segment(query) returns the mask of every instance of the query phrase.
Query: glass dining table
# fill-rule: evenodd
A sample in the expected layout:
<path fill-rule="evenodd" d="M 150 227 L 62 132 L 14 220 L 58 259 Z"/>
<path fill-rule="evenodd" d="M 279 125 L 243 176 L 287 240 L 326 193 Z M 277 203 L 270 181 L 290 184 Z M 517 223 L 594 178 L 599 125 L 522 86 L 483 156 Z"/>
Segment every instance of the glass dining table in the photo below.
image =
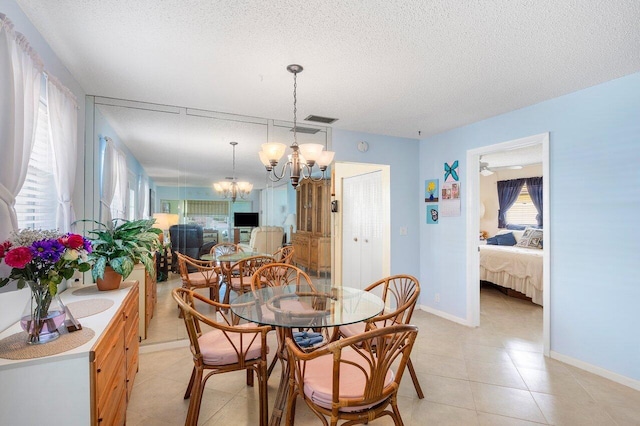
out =
<path fill-rule="evenodd" d="M 384 301 L 376 295 L 359 289 L 321 284 L 313 285 L 298 284 L 277 287 L 266 287 L 242 294 L 230 303 L 233 314 L 248 321 L 264 325 L 271 325 L 275 327 L 278 338 L 278 349 L 276 355 L 281 361 L 281 377 L 269 425 L 279 425 L 283 414 L 287 396 L 290 371 L 285 354 L 286 348 L 285 343 L 287 336 L 295 341 L 293 330 L 323 330 L 323 341 L 303 348 L 309 350 L 327 343 L 332 337 L 329 328 L 360 322 L 378 315 L 384 308 Z"/>

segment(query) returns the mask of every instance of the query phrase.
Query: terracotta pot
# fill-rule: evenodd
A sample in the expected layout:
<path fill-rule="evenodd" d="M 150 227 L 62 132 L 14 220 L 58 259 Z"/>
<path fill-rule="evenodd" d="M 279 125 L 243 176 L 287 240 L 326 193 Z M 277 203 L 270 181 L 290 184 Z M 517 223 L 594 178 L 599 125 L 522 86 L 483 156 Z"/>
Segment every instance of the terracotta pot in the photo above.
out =
<path fill-rule="evenodd" d="M 122 281 L 122 276 L 116 272 L 109 265 L 105 268 L 103 280 L 98 278 L 96 283 L 99 290 L 103 291 L 107 291 L 114 290 L 119 288 Z"/>

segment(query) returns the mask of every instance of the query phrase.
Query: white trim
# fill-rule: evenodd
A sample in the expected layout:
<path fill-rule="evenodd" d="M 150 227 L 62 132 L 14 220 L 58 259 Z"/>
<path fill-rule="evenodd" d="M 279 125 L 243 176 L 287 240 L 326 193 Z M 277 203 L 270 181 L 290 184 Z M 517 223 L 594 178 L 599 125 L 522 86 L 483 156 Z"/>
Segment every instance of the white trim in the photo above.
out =
<path fill-rule="evenodd" d="M 186 347 L 190 347 L 190 342 L 188 338 L 183 339 L 167 342 L 163 342 L 154 344 L 144 345 L 139 345 L 139 353 L 142 354 L 174 349 Z"/>
<path fill-rule="evenodd" d="M 631 388 L 640 391 L 640 381 L 612 372 L 601 367 L 596 366 L 563 354 L 558 353 L 554 351 L 550 351 L 550 357 L 557 360 L 594 374 Z"/>
<path fill-rule="evenodd" d="M 479 214 L 479 179 L 478 166 L 481 155 L 538 144 L 542 144 L 542 165 L 544 181 L 543 194 L 544 251 L 543 256 L 543 280 L 544 284 L 543 299 L 543 350 L 545 355 L 549 357 L 550 345 L 550 317 L 551 307 L 550 298 L 551 290 L 550 267 L 551 236 L 550 223 L 550 198 L 549 147 L 549 132 L 468 150 L 466 158 L 466 200 L 467 210 L 466 222 L 467 240 L 466 272 L 467 284 L 467 316 L 466 321 L 469 326 L 478 327 L 480 324 L 479 258 L 478 254 Z"/>
<path fill-rule="evenodd" d="M 426 312 L 443 318 L 450 321 L 466 326 L 471 326 L 466 319 L 454 316 L 446 312 L 438 310 L 426 305 L 417 305 L 418 309 Z"/>

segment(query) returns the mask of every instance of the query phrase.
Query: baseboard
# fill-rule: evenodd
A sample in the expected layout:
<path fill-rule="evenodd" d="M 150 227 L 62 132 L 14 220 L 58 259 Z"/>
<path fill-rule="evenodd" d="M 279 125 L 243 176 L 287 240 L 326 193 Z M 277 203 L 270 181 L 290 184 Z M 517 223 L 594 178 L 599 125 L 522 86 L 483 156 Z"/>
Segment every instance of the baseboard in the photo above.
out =
<path fill-rule="evenodd" d="M 418 308 L 421 310 L 443 318 L 456 323 L 466 326 L 470 326 L 468 321 L 466 319 L 460 318 L 439 310 L 433 308 L 425 305 L 418 305 Z"/>
<path fill-rule="evenodd" d="M 190 343 L 189 338 L 167 342 L 145 345 L 140 345 L 139 349 L 139 353 L 141 354 L 174 349 L 188 347 Z"/>
<path fill-rule="evenodd" d="M 550 351 L 550 357 L 557 360 L 605 378 L 639 391 L 640 391 L 640 381 L 615 373 L 605 369 L 565 355 L 558 353 L 554 351 Z"/>

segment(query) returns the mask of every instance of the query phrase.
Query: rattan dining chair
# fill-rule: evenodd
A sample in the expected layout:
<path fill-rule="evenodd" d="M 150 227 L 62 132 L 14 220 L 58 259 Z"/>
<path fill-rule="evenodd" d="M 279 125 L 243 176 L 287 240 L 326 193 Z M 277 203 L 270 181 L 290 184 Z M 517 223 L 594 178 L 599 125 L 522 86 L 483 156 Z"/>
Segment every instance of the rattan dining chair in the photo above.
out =
<path fill-rule="evenodd" d="M 310 277 L 304 271 L 293 265 L 284 263 L 270 263 L 262 266 L 256 270 L 252 277 L 251 284 L 252 291 L 262 288 L 266 286 L 273 287 L 279 287 L 294 284 L 298 287 L 301 285 L 309 287 L 314 292 L 315 288 Z M 269 378 L 278 360 L 277 354 L 272 360 L 268 369 Z"/>
<path fill-rule="evenodd" d="M 337 340 L 323 347 L 310 352 L 305 352 L 299 349 L 292 339 L 287 339 L 288 360 L 290 369 L 289 390 L 287 404 L 286 425 L 294 425 L 296 399 L 299 395 L 309 407 L 325 424 L 337 425 L 338 420 L 347 420 L 345 424 L 367 423 L 377 418 L 389 415 L 397 426 L 403 424 L 397 402 L 397 394 L 402 376 L 418 332 L 417 327 L 412 325 L 395 325 L 390 327 L 379 328 L 348 338 Z"/>
<path fill-rule="evenodd" d="M 211 254 L 217 257 L 218 256 L 235 253 L 244 251 L 238 244 L 230 243 L 218 243 L 211 248 L 210 253 Z"/>
<path fill-rule="evenodd" d="M 375 328 L 381 328 L 401 324 L 409 324 L 420 292 L 420 288 L 419 281 L 412 275 L 400 275 L 395 275 L 384 278 L 368 286 L 365 291 L 371 292 L 379 296 L 385 303 L 385 309 L 381 314 L 366 321 L 339 327 L 339 332 L 342 337 L 350 337 Z M 419 399 L 423 399 L 424 395 L 410 358 L 406 366 L 410 374 Z"/>
<path fill-rule="evenodd" d="M 219 268 L 213 265 L 212 262 L 195 259 L 180 253 L 176 253 L 178 260 L 178 268 L 182 282 L 182 287 L 186 289 L 190 289 L 209 288 L 209 298 L 219 302 Z"/>
<path fill-rule="evenodd" d="M 239 324 L 239 318 L 233 314 L 229 306 L 209 299 L 191 290 L 176 287 L 171 293 L 181 310 L 189 338 L 194 365 L 189 383 L 184 398 L 190 400 L 185 426 L 197 425 L 203 392 L 206 382 L 212 375 L 247 369 L 247 384 L 253 387 L 253 373 L 256 372 L 259 388 L 259 400 L 260 426 L 266 426 L 268 419 L 267 372 L 267 333 L 271 328 L 267 326 L 258 326 L 254 324 Z M 217 314 L 215 319 L 204 315 L 195 308 L 195 301 L 211 306 Z"/>
<path fill-rule="evenodd" d="M 283 263 L 291 264 L 294 252 L 294 247 L 291 245 L 285 246 L 279 248 L 273 255 L 276 262 Z"/>
<path fill-rule="evenodd" d="M 230 293 L 233 291 L 240 295 L 251 289 L 252 276 L 261 266 L 274 262 L 273 257 L 268 255 L 257 255 L 242 259 L 234 263 L 230 263 L 224 262 L 220 264 L 221 270 L 225 275 L 226 288 L 223 302 L 228 304 L 230 299 Z"/>

